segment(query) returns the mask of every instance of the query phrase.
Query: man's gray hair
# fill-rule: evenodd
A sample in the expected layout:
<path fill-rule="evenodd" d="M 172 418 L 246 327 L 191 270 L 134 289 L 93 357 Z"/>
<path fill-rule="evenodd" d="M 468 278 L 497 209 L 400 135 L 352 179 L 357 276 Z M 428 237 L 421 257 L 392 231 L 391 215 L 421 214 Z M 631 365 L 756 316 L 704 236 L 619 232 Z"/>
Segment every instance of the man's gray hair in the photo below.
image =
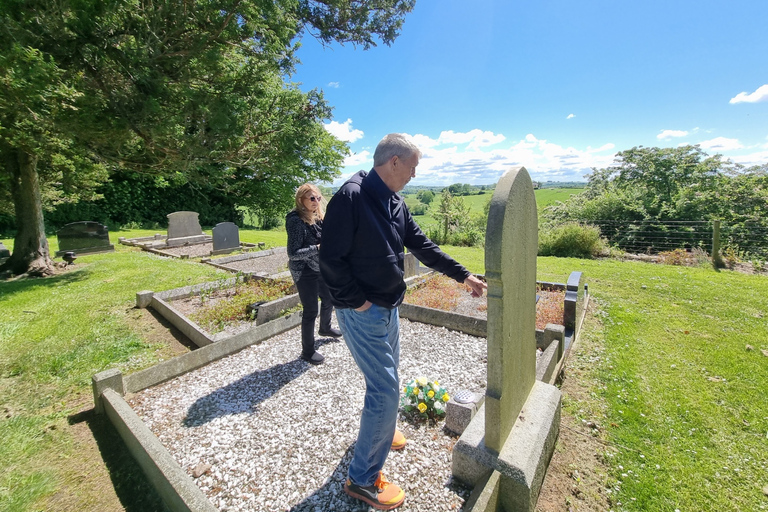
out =
<path fill-rule="evenodd" d="M 392 133 L 387 135 L 379 142 L 374 153 L 373 162 L 373 166 L 376 167 L 386 164 L 392 157 L 397 156 L 402 159 L 406 159 L 416 154 L 421 158 L 421 152 L 418 147 L 411 138 L 404 134 L 398 133 Z"/>

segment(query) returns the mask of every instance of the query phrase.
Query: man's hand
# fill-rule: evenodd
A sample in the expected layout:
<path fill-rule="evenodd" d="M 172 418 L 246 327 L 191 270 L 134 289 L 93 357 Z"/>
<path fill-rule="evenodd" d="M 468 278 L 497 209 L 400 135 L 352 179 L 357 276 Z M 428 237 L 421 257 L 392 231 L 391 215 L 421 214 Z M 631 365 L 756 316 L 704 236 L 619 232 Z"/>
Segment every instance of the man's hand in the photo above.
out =
<path fill-rule="evenodd" d="M 372 303 L 370 301 L 366 300 L 364 304 L 360 307 L 359 308 L 355 308 L 355 310 L 359 312 L 363 312 L 370 308 L 372 305 Z"/>
<path fill-rule="evenodd" d="M 471 275 L 465 279 L 463 283 L 471 288 L 471 297 L 480 297 L 483 295 L 483 291 L 487 289 L 487 284 L 483 281 L 473 275 Z"/>

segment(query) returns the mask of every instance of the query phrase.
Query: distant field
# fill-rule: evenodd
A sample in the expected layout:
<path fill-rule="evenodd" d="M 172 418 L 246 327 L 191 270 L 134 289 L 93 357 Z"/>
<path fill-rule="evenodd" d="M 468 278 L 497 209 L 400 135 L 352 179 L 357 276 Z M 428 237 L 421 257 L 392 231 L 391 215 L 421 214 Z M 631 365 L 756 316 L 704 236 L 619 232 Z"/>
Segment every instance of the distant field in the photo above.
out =
<path fill-rule="evenodd" d="M 534 190 L 539 213 L 544 208 L 558 201 L 566 201 L 571 195 L 581 193 L 585 189 L 579 188 L 547 188 Z M 470 211 L 471 215 L 477 214 L 482 212 L 485 205 L 492 198 L 492 190 L 480 195 L 462 196 L 463 200 L 470 206 Z M 441 197 L 437 196 L 431 204 L 426 215 L 416 216 L 416 221 L 423 227 L 429 224 L 438 222 L 433 214 L 439 206 Z M 405 194 L 404 197 L 407 205 L 411 208 L 419 203 L 416 194 Z"/>

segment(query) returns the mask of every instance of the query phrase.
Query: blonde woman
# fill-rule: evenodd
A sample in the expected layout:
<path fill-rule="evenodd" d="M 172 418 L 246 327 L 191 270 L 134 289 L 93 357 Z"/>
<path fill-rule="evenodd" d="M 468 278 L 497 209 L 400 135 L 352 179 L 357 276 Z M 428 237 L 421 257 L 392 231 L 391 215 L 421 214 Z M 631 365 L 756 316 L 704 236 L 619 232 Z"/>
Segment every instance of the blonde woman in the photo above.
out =
<path fill-rule="evenodd" d="M 297 189 L 295 197 L 295 208 L 286 215 L 287 249 L 289 260 L 289 269 L 299 294 L 303 309 L 301 329 L 302 337 L 302 347 L 301 358 L 311 364 L 317 365 L 323 363 L 324 357 L 316 351 L 314 334 L 315 320 L 318 314 L 318 297 L 321 301 L 319 332 L 320 336 L 341 337 L 341 332 L 331 326 L 332 307 L 330 293 L 320 275 L 319 268 L 319 251 L 324 213 L 321 202 L 323 198 L 318 188 L 314 184 L 306 183 Z"/>

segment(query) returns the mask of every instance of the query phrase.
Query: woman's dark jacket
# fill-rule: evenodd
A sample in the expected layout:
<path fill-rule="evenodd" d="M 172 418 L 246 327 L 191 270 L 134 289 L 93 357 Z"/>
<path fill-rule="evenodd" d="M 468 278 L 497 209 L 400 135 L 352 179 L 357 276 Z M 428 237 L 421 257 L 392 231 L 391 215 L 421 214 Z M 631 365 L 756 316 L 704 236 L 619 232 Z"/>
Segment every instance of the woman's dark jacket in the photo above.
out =
<path fill-rule="evenodd" d="M 324 221 L 323 240 L 320 251 L 320 268 L 322 276 L 331 293 L 334 306 L 341 308 L 358 308 L 368 300 L 377 305 L 389 308 L 397 307 L 402 301 L 406 287 L 404 280 L 404 247 L 408 248 L 422 263 L 460 282 L 464 281 L 470 274 L 463 266 L 447 255 L 423 233 L 410 214 L 402 197 L 390 190 L 373 169 L 368 173 L 361 171 L 351 177 L 333 197 L 328 205 Z"/>
<path fill-rule="evenodd" d="M 295 210 L 288 213 L 286 217 L 287 247 L 287 252 L 289 259 L 288 265 L 294 282 L 298 282 L 304 269 L 308 267 L 311 271 L 319 272 L 319 256 L 317 246 L 320 242 L 323 222 L 319 219 L 314 224 L 310 225 L 304 222 Z"/>

